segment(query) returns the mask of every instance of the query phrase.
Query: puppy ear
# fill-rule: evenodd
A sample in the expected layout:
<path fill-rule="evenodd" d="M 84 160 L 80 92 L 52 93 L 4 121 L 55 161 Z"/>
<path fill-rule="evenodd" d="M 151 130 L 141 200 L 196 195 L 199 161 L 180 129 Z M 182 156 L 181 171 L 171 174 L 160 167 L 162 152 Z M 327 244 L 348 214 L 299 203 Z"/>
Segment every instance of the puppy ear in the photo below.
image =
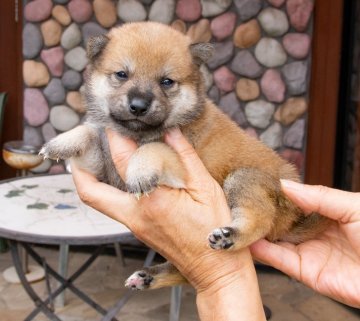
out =
<path fill-rule="evenodd" d="M 100 36 L 95 36 L 90 38 L 87 43 L 87 55 L 90 60 L 90 61 L 94 61 L 95 58 L 100 54 L 107 44 L 109 40 L 109 38 L 105 35 L 98 35 Z"/>
<path fill-rule="evenodd" d="M 214 50 L 214 46 L 212 44 L 208 43 L 196 43 L 190 45 L 190 51 L 193 57 L 194 61 L 197 65 L 200 65 L 208 60 L 212 55 Z"/>

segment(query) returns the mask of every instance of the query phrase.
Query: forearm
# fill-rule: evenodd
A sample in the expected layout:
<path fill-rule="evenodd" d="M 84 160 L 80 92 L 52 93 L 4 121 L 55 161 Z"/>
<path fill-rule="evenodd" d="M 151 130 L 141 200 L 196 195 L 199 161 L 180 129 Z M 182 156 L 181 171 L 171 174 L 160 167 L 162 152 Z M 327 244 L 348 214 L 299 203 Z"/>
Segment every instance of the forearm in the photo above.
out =
<path fill-rule="evenodd" d="M 201 321 L 264 321 L 266 320 L 260 295 L 256 273 L 253 264 L 246 267 L 243 267 L 239 272 L 229 276 L 207 289 L 203 290 L 197 294 L 197 307 Z"/>

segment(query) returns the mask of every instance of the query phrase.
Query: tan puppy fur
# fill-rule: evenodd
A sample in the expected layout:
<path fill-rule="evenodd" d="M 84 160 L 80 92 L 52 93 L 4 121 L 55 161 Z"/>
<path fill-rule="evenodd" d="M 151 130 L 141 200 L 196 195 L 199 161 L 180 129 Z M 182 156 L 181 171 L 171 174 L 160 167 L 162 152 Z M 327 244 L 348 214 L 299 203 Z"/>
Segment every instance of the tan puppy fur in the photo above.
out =
<path fill-rule="evenodd" d="M 209 246 L 216 250 L 232 250 L 244 247 L 263 237 L 272 241 L 285 240 L 297 243 L 314 236 L 326 226 L 325 219 L 315 213 L 306 217 L 281 191 L 279 178 L 298 180 L 296 170 L 258 140 L 250 137 L 215 106 L 206 96 L 199 66 L 211 56 L 212 48 L 210 44 L 191 44 L 190 39 L 170 27 L 156 23 L 147 22 L 127 24 L 111 30 L 108 35 L 92 38 L 88 45 L 88 55 L 91 62 L 84 94 L 87 105 L 87 120 L 83 125 L 58 136 L 45 145 L 41 152 L 45 157 L 66 159 L 72 157 L 83 167 L 95 174 L 100 180 L 139 196 L 150 192 L 160 184 L 176 188 L 186 188 L 184 169 L 176 153 L 162 141 L 165 130 L 174 127 L 179 127 L 191 143 L 211 174 L 223 188 L 234 219 L 230 226 L 217 228 L 208 235 Z M 171 264 L 167 263 L 136 272 L 127 280 L 126 286 L 137 289 L 154 288 L 182 283 L 186 281 Z M 112 162 L 104 131 L 108 127 L 135 140 L 140 146 L 130 161 L 124 182 L 119 177 Z"/>

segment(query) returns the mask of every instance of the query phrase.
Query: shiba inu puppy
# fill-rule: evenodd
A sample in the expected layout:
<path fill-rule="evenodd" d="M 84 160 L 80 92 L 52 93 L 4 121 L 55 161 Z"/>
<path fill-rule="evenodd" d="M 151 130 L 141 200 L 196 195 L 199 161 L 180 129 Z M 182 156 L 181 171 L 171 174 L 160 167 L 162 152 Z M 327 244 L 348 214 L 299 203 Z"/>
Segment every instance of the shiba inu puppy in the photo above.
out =
<path fill-rule="evenodd" d="M 233 250 L 244 247 L 263 237 L 271 241 L 284 240 L 297 243 L 314 236 L 323 229 L 325 221 L 317 214 L 306 216 L 281 191 L 279 179 L 299 180 L 296 170 L 273 151 L 259 141 L 249 136 L 225 115 L 207 98 L 199 66 L 211 56 L 212 46 L 205 43 L 192 44 L 189 38 L 168 26 L 151 22 L 125 24 L 111 30 L 108 34 L 91 38 L 87 50 L 90 61 L 88 78 L 85 84 L 84 97 L 87 107 L 86 123 L 58 136 L 46 144 L 40 152 L 45 157 L 55 159 L 74 158 L 79 165 L 96 175 L 98 179 L 137 196 L 148 193 L 161 184 L 176 188 L 186 188 L 184 169 L 176 153 L 162 141 L 164 133 L 169 128 L 178 127 L 192 144 L 208 170 L 223 188 L 233 217 L 232 225 L 217 228 L 209 234 L 208 241 L 210 247 L 216 250 Z M 173 285 L 186 281 L 169 262 L 136 272 L 126 281 L 126 286 L 137 289 L 154 288 Z M 140 146 L 130 161 L 124 182 L 118 175 L 112 161 L 104 129 L 109 128 L 136 141 Z"/>

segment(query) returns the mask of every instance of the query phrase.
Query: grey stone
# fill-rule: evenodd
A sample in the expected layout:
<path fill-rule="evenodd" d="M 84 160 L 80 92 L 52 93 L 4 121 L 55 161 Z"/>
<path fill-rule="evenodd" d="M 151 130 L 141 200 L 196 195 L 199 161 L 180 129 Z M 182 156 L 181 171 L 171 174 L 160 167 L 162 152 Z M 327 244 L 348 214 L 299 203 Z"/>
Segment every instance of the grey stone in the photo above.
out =
<path fill-rule="evenodd" d="M 69 50 L 77 46 L 81 41 L 81 32 L 78 26 L 78 24 L 74 23 L 73 23 L 65 29 L 61 37 L 61 46 L 68 50 Z"/>
<path fill-rule="evenodd" d="M 80 73 L 74 70 L 67 70 L 63 75 L 61 79 L 64 87 L 69 90 L 78 90 L 82 84 L 83 81 L 82 76 Z"/>
<path fill-rule="evenodd" d="M 268 127 L 260 136 L 260 140 L 264 143 L 269 147 L 273 149 L 278 149 L 282 144 L 282 128 L 280 124 L 276 122 L 275 123 Z"/>
<path fill-rule="evenodd" d="M 227 8 L 231 5 L 232 1 L 233 0 L 201 0 L 202 10 L 202 16 L 205 17 L 212 17 L 220 14 L 226 11 Z"/>
<path fill-rule="evenodd" d="M 276 9 L 274 8 L 268 7 L 262 10 L 258 16 L 258 19 L 261 25 L 264 30 L 269 36 L 276 37 L 281 36 L 285 34 L 289 28 L 289 24 L 288 19 L 285 13 L 281 10 Z"/>
<path fill-rule="evenodd" d="M 255 51 L 255 55 L 258 61 L 263 65 L 270 68 L 281 66 L 286 63 L 287 55 L 280 42 L 272 38 L 262 38 L 256 46 Z"/>
<path fill-rule="evenodd" d="M 34 24 L 30 23 L 26 23 L 25 27 L 24 27 L 22 35 L 23 43 L 23 54 L 24 58 L 29 59 L 35 58 L 40 52 L 43 46 L 43 40 L 42 35 L 38 27 Z"/>
<path fill-rule="evenodd" d="M 47 160 L 43 160 L 43 162 L 39 165 L 36 167 L 31 169 L 30 171 L 37 174 L 44 173 L 48 172 L 52 164 L 51 160 L 49 159 L 45 159 Z"/>
<path fill-rule="evenodd" d="M 207 61 L 207 65 L 212 69 L 215 69 L 221 65 L 226 63 L 232 58 L 234 50 L 234 46 L 232 41 L 227 41 L 225 42 L 215 43 L 214 46 L 214 53 L 212 57 Z"/>
<path fill-rule="evenodd" d="M 245 106 L 245 114 L 247 119 L 252 126 L 259 128 L 266 128 L 270 123 L 270 121 L 274 113 L 275 109 L 275 108 L 274 104 L 268 102 L 263 100 L 257 100 L 249 103 Z"/>
<path fill-rule="evenodd" d="M 77 47 L 72 49 L 66 53 L 64 60 L 66 64 L 66 65 L 75 70 L 80 72 L 81 71 L 85 68 L 88 62 L 88 60 L 85 49 L 79 46 Z"/>
<path fill-rule="evenodd" d="M 246 21 L 250 19 L 256 15 L 260 11 L 262 7 L 263 1 L 259 0 L 234 0 L 235 5 L 237 9 L 238 15 L 241 21 Z"/>
<path fill-rule="evenodd" d="M 60 106 L 55 106 L 51 108 L 50 113 L 50 122 L 52 126 L 56 129 L 60 131 L 67 131 L 73 128 L 77 125 L 79 124 L 80 120 L 79 115 L 70 108 L 66 106 L 62 105 L 58 105 Z"/>
<path fill-rule="evenodd" d="M 45 88 L 43 94 L 44 92 L 44 95 L 47 99 L 50 105 L 54 105 L 63 103 L 65 101 L 66 93 L 65 95 L 65 90 L 60 79 L 56 78 L 53 78 Z"/>
<path fill-rule="evenodd" d="M 246 50 L 242 50 L 238 52 L 234 58 L 231 63 L 231 69 L 239 75 L 251 78 L 256 78 L 262 75 L 263 69 L 260 65 L 256 60 L 250 51 Z"/>
<path fill-rule="evenodd" d="M 24 143 L 30 145 L 37 147 L 39 147 L 43 145 L 44 141 L 40 132 L 37 128 L 28 126 L 25 126 L 23 136 Z"/>
<path fill-rule="evenodd" d="M 176 3 L 175 0 L 155 0 L 151 6 L 149 13 L 148 19 L 152 21 L 155 21 L 160 22 L 166 24 L 170 24 L 172 21 L 174 15 Z"/>
<path fill-rule="evenodd" d="M 128 22 L 143 21 L 146 19 L 147 15 L 146 9 L 144 8 L 143 4 L 136 0 L 119 0 L 117 7 L 117 13 L 119 18 L 125 22 Z"/>
<path fill-rule="evenodd" d="M 57 136 L 57 134 L 55 130 L 51 124 L 50 123 L 46 123 L 41 127 L 41 131 L 44 138 L 45 142 L 47 142 L 53 138 Z"/>
<path fill-rule="evenodd" d="M 229 116 L 235 122 L 242 127 L 246 125 L 247 122 L 243 111 L 241 107 L 241 105 L 234 92 L 232 92 L 222 97 L 221 98 L 219 102 L 219 106 L 223 112 Z"/>
<path fill-rule="evenodd" d="M 208 92 L 208 94 L 207 92 L 209 98 L 216 104 L 217 104 L 220 98 L 220 90 L 216 87 L 218 86 L 212 86 Z"/>
<path fill-rule="evenodd" d="M 286 65 L 282 68 L 282 73 L 287 86 L 288 91 L 290 95 L 298 95 L 303 94 L 306 90 L 307 81 L 306 83 L 307 76 L 308 66 L 307 62 L 303 61 L 298 61 L 296 62 L 290 63 Z"/>
<path fill-rule="evenodd" d="M 285 134 L 284 137 L 283 141 L 285 146 L 293 148 L 300 149 L 303 147 L 303 142 L 305 126 L 305 120 L 303 119 L 299 119 L 291 125 L 291 126 Z"/>
<path fill-rule="evenodd" d="M 89 23 L 85 23 L 82 27 L 82 33 L 84 45 L 86 46 L 87 42 L 90 37 L 106 34 L 107 34 L 108 30 L 102 27 L 98 24 L 94 22 L 87 22 Z"/>

